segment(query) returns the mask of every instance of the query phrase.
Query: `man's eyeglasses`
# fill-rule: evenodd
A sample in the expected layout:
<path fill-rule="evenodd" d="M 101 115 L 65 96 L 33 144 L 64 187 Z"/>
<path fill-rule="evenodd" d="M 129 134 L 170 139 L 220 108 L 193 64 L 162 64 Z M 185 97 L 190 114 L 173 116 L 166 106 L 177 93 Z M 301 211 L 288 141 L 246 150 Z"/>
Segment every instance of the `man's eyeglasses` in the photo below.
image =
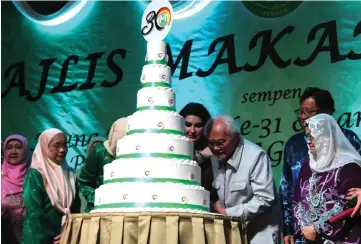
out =
<path fill-rule="evenodd" d="M 225 145 L 226 141 L 222 140 L 218 141 L 208 141 L 208 146 L 211 147 L 215 147 L 215 146 L 219 147 L 223 147 Z"/>
<path fill-rule="evenodd" d="M 295 109 L 295 113 L 299 116 L 300 115 L 304 115 L 308 117 L 315 115 L 318 111 L 319 112 L 318 108 L 317 110 L 305 110 L 297 109 L 296 111 Z"/>

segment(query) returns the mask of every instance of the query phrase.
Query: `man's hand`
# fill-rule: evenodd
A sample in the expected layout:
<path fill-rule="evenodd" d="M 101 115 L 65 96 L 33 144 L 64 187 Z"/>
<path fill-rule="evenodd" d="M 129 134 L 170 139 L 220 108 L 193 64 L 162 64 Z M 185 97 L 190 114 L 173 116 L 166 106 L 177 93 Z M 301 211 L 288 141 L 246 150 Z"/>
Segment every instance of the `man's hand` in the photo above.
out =
<path fill-rule="evenodd" d="M 354 210 L 351 215 L 351 217 L 354 217 L 357 213 L 361 214 L 361 189 L 359 188 L 350 188 L 348 192 L 345 199 L 348 200 L 352 200 L 353 198 L 357 198 L 357 203 Z"/>
<path fill-rule="evenodd" d="M 217 212 L 222 215 L 227 215 L 227 213 L 225 209 L 222 205 L 220 201 L 219 200 L 215 202 L 212 205 L 214 210 Z"/>
<path fill-rule="evenodd" d="M 309 241 L 315 241 L 317 236 L 317 233 L 314 227 L 315 226 L 306 226 L 302 228 L 302 233 L 305 239 Z"/>
<path fill-rule="evenodd" d="M 283 239 L 284 244 L 294 244 L 294 239 L 292 235 L 286 235 L 288 236 L 284 236 Z"/>

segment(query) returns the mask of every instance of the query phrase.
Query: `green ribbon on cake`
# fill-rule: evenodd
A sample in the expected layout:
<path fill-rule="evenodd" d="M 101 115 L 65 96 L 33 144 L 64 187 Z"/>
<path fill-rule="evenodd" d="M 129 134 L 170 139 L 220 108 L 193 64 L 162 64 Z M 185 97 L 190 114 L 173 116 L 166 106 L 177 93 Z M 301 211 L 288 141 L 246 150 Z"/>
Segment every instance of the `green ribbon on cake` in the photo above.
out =
<path fill-rule="evenodd" d="M 145 62 L 146 65 L 152 64 L 156 64 L 167 65 L 167 61 L 164 59 L 160 60 L 150 60 Z"/>
<path fill-rule="evenodd" d="M 159 203 L 149 202 L 141 203 L 125 202 L 123 203 L 115 203 L 96 205 L 94 209 L 112 208 L 175 208 L 188 209 L 204 211 L 209 211 L 209 208 L 199 205 L 190 204 L 174 203 Z"/>
<path fill-rule="evenodd" d="M 175 159 L 192 160 L 192 157 L 184 155 L 167 153 L 133 153 L 131 154 L 126 154 L 117 156 L 116 159 L 129 158 L 142 158 L 151 157 L 158 158 L 156 157 L 162 158 Z"/>
<path fill-rule="evenodd" d="M 106 180 L 105 179 L 104 184 L 115 183 L 135 182 L 148 183 L 179 183 L 187 185 L 192 185 L 197 186 L 201 185 L 196 181 L 180 179 L 166 178 L 165 178 L 120 178 L 116 179 Z"/>
<path fill-rule="evenodd" d="M 142 88 L 155 87 L 162 87 L 171 88 L 171 85 L 167 83 L 161 82 L 146 82 L 148 83 L 144 83 L 142 86 Z"/>
<path fill-rule="evenodd" d="M 162 111 L 162 110 L 175 112 L 176 110 L 176 109 L 172 107 L 162 106 L 142 106 L 144 107 L 140 107 L 136 110 L 138 111 L 151 110 L 158 110 Z"/>
<path fill-rule="evenodd" d="M 180 135 L 183 136 L 184 134 L 184 133 L 180 131 L 167 129 L 134 129 L 136 130 L 131 130 L 127 132 L 127 135 L 130 135 L 140 133 L 152 133 L 163 134 L 161 133 L 168 134 Z"/>

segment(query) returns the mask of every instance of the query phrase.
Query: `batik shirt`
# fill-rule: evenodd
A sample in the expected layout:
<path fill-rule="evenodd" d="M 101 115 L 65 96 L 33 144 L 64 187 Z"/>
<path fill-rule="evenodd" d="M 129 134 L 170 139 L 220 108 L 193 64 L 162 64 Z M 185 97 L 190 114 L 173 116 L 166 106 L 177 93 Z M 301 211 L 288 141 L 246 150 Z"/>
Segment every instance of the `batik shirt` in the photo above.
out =
<path fill-rule="evenodd" d="M 287 142 L 284 149 L 284 163 L 281 175 L 280 190 L 280 195 L 282 203 L 283 219 L 283 231 L 284 235 L 293 235 L 294 233 L 293 222 L 293 208 L 292 204 L 294 193 L 294 187 L 299 175 L 302 164 L 304 161 L 309 159 L 308 150 L 305 133 L 304 131 L 291 137 Z M 359 153 L 361 156 L 361 142 L 357 135 L 353 131 L 341 128 L 344 134 L 354 147 Z"/>

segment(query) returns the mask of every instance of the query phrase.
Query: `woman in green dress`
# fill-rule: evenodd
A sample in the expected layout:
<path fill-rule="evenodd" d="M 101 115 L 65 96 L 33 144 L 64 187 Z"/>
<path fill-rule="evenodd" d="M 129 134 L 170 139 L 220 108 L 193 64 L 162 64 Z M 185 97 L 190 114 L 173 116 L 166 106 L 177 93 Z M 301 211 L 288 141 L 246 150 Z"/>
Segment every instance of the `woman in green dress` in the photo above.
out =
<path fill-rule="evenodd" d="M 86 200 L 86 207 L 85 212 L 89 212 L 94 209 L 94 201 L 95 191 L 99 186 L 103 184 L 103 169 L 104 165 L 111 163 L 115 159 L 116 155 L 116 144 L 119 139 L 125 136 L 127 128 L 127 122 L 126 118 L 121 118 L 114 122 L 109 132 L 109 136 L 107 141 L 102 144 L 96 146 L 94 150 L 88 155 L 82 168 L 80 174 L 78 184 L 79 182 L 79 190 Z"/>
<path fill-rule="evenodd" d="M 86 151 L 86 158 L 95 150 L 96 146 L 104 143 L 107 139 L 103 137 L 97 136 L 99 137 L 92 137 L 88 144 L 88 147 Z M 87 201 L 80 191 L 79 193 L 79 196 L 81 201 L 81 205 L 80 212 L 82 213 L 86 211 L 87 209 Z M 78 179 L 80 176 L 81 168 L 79 168 L 78 170 L 77 168 L 77 172 L 76 174 Z"/>
<path fill-rule="evenodd" d="M 44 131 L 40 136 L 32 157 L 31 166 L 25 177 L 24 184 L 24 201 L 27 214 L 23 225 L 22 238 L 21 243 L 26 244 L 43 244 L 60 243 L 61 233 L 67 219 L 71 213 L 79 213 L 80 203 L 75 185 L 75 174 L 69 169 L 65 159 L 67 152 L 66 137 L 63 131 L 53 128 Z"/>

